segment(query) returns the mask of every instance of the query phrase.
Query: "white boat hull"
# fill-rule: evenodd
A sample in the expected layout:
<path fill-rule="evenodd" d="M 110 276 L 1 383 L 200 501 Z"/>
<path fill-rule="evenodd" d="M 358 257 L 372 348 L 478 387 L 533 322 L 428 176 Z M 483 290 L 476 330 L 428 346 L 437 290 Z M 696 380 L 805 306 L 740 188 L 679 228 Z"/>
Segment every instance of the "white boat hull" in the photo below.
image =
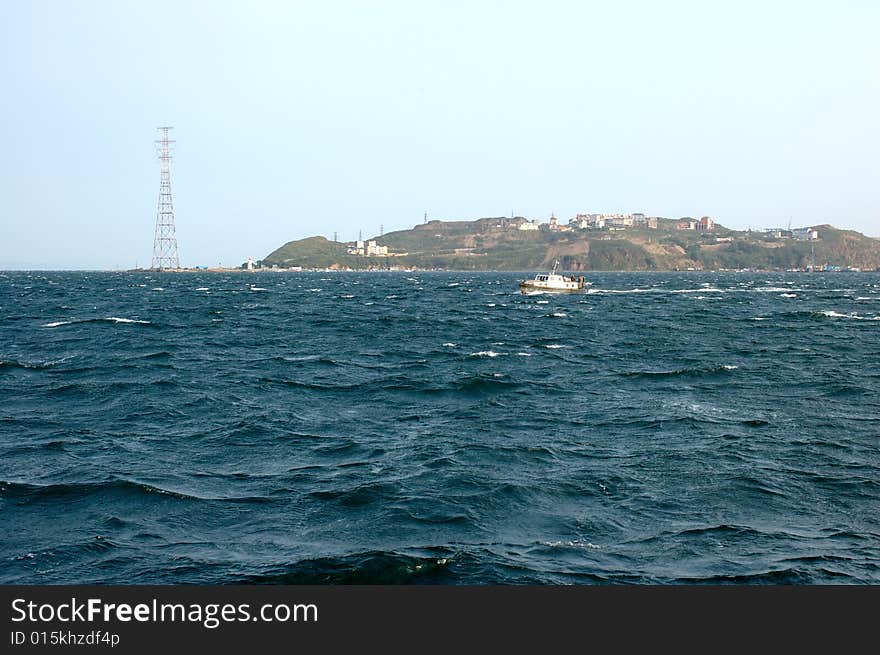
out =
<path fill-rule="evenodd" d="M 551 272 L 546 274 L 539 274 L 530 280 L 523 280 L 519 283 L 521 294 L 550 292 L 551 293 L 569 293 L 582 291 L 588 284 L 583 276 L 576 277 L 557 274 L 558 261 L 557 259 Z"/>

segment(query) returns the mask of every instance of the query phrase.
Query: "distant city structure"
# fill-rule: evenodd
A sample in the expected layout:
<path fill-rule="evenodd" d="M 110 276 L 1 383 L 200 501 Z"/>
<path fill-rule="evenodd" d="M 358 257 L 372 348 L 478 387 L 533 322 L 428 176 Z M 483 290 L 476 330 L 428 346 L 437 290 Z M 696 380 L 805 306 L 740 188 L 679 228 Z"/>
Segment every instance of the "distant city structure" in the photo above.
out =
<path fill-rule="evenodd" d="M 799 241 L 814 241 L 819 239 L 819 233 L 817 229 L 810 227 L 792 229 L 788 228 L 768 228 L 763 230 L 764 234 L 772 238 L 781 239 L 793 239 Z"/>
<path fill-rule="evenodd" d="M 158 150 L 158 157 L 161 163 L 160 182 L 160 189 L 157 210 L 153 251 L 151 268 L 156 270 L 171 269 L 178 269 L 180 265 L 171 187 L 170 172 L 170 165 L 172 157 L 171 149 L 174 141 L 169 139 L 170 125 L 157 128 L 160 132 L 160 138 L 156 142 Z"/>
<path fill-rule="evenodd" d="M 648 217 L 641 213 L 625 214 L 605 214 L 598 213 L 594 214 L 579 214 L 574 218 L 569 220 L 569 225 L 572 229 L 595 230 L 618 230 L 627 228 L 658 229 L 658 221 L 656 217 Z"/>
<path fill-rule="evenodd" d="M 353 246 L 348 246 L 347 253 L 351 255 L 366 256 L 375 256 L 384 257 L 389 255 L 387 246 L 378 245 L 375 240 L 370 240 L 365 242 L 362 240 L 357 240 Z"/>

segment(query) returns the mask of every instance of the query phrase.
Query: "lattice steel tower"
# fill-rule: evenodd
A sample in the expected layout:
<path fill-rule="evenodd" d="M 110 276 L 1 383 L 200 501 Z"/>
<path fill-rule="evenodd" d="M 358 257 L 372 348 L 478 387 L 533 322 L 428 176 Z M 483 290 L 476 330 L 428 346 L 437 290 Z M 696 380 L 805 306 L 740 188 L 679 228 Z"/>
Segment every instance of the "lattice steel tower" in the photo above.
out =
<path fill-rule="evenodd" d="M 179 268 L 179 257 L 176 233 L 170 175 L 170 164 L 172 157 L 171 149 L 174 141 L 169 139 L 170 126 L 158 127 L 161 139 L 156 140 L 158 157 L 161 162 L 160 189 L 157 211 L 152 263 L 152 269 L 158 270 Z"/>

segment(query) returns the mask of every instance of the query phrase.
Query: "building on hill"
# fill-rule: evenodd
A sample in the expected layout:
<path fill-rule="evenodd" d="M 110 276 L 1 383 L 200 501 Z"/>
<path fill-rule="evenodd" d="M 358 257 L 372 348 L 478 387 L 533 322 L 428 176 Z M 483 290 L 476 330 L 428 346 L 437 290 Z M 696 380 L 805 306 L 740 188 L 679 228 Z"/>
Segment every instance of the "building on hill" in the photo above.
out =
<path fill-rule="evenodd" d="M 525 220 L 521 223 L 520 223 L 517 229 L 521 231 L 536 231 L 540 229 L 539 222 L 536 220 L 533 221 Z"/>
<path fill-rule="evenodd" d="M 700 231 L 709 232 L 714 231 L 714 221 L 711 217 L 707 216 L 703 216 L 697 225 L 696 229 Z"/>
<path fill-rule="evenodd" d="M 375 240 L 366 241 L 361 240 L 356 241 L 354 246 L 349 246 L 347 249 L 347 253 L 351 255 L 364 256 L 378 256 L 383 257 L 389 255 L 387 246 L 378 245 Z"/>
<path fill-rule="evenodd" d="M 798 229 L 792 230 L 792 235 L 794 239 L 801 241 L 818 240 L 819 236 L 818 230 L 811 228 L 800 228 Z"/>
<path fill-rule="evenodd" d="M 569 222 L 570 225 L 579 229 L 603 229 L 605 226 L 605 220 L 603 215 L 599 214 L 579 214 Z"/>
<path fill-rule="evenodd" d="M 687 217 L 679 220 L 675 227 L 679 230 L 696 230 L 699 222 L 691 218 Z"/>

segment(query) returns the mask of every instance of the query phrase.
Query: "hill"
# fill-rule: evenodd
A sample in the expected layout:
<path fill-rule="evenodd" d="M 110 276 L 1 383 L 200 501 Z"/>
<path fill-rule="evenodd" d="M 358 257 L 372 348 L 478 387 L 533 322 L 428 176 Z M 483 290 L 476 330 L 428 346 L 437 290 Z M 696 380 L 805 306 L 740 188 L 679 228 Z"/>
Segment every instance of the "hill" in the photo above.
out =
<path fill-rule="evenodd" d="M 716 224 L 712 231 L 678 230 L 678 221 L 659 218 L 656 228 L 634 227 L 603 229 L 550 229 L 546 223 L 538 229 L 520 229 L 527 219 L 518 218 L 484 218 L 471 221 L 431 221 L 408 230 L 395 231 L 373 239 L 389 249 L 389 256 L 371 257 L 347 254 L 353 243 L 334 242 L 319 236 L 288 242 L 268 255 L 260 262 L 261 266 L 346 269 L 407 268 L 457 270 L 496 270 L 527 271 L 549 269 L 558 258 L 563 269 L 569 271 L 723 270 L 728 269 L 783 270 L 809 268 L 812 256 L 816 267 L 880 270 L 880 241 L 850 230 L 841 230 L 829 225 L 812 226 L 819 234 L 817 241 L 799 240 L 797 234 L 784 231 L 768 232 L 735 231 Z"/>

